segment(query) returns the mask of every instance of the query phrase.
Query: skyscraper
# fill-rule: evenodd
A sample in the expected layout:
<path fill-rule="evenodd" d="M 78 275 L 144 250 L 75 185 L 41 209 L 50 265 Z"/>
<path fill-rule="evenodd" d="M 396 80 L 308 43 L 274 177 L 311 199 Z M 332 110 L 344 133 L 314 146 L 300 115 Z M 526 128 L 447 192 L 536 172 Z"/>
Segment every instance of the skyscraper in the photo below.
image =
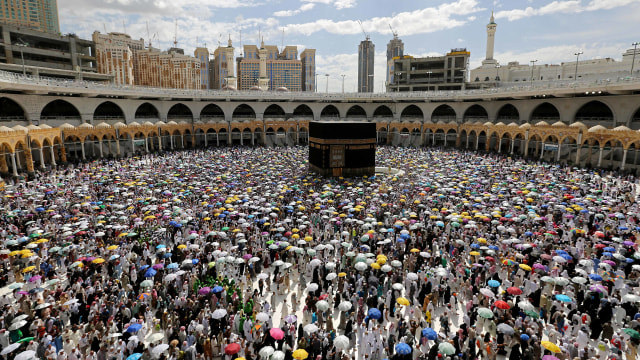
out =
<path fill-rule="evenodd" d="M 194 57 L 201 61 L 200 69 L 201 85 L 202 89 L 209 89 L 209 74 L 208 76 L 209 70 L 209 50 L 205 47 L 197 47 L 194 52 Z"/>
<path fill-rule="evenodd" d="M 397 33 L 393 32 L 393 39 L 388 42 L 387 47 L 387 58 L 386 56 L 387 64 L 386 80 L 387 84 L 394 83 L 394 58 L 400 58 L 404 56 L 404 45 L 401 39 L 399 39 Z"/>
<path fill-rule="evenodd" d="M 102 34 L 97 31 L 92 34 L 92 38 L 96 45 L 96 60 L 99 73 L 113 75 L 115 84 L 135 85 L 135 78 L 139 75 L 135 73 L 134 64 L 136 52 L 140 50 L 144 50 L 144 39 L 136 40 L 132 39 L 129 35 L 121 33 L 113 32 L 106 34 Z"/>
<path fill-rule="evenodd" d="M 57 0 L 0 0 L 0 22 L 12 25 L 28 27 L 28 28 L 54 34 L 59 34 L 60 30 L 58 17 Z"/>
<path fill-rule="evenodd" d="M 236 78 L 234 75 L 234 49 L 230 36 L 226 47 L 220 46 L 214 51 L 213 70 L 212 68 L 213 75 L 213 79 L 210 89 L 222 89 L 226 86 L 235 89 L 237 85 L 236 82 Z"/>
<path fill-rule="evenodd" d="M 368 35 L 365 40 L 360 43 L 358 47 L 358 92 L 373 92 L 374 86 L 374 63 L 375 45 L 370 40 Z"/>
<path fill-rule="evenodd" d="M 315 49 L 306 49 L 300 54 L 300 58 L 302 63 L 302 91 L 307 91 L 311 92 L 316 91 L 315 74 Z"/>

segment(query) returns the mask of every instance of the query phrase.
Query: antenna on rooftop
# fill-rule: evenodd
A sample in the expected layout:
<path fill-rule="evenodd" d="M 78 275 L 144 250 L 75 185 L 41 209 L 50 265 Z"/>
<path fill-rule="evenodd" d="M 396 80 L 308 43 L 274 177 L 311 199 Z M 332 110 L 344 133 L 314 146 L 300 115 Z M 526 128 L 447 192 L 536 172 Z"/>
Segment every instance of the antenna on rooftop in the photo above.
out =
<path fill-rule="evenodd" d="M 282 48 L 281 52 L 284 51 L 284 37 L 285 29 L 283 26 L 282 31 Z"/>
<path fill-rule="evenodd" d="M 239 34 L 240 40 L 240 57 L 243 57 L 243 52 L 242 37 L 242 33 L 241 29 Z"/>
<path fill-rule="evenodd" d="M 146 28 L 148 44 L 148 48 L 151 48 L 152 46 L 152 41 L 150 35 L 148 23 L 148 21 L 146 21 Z"/>
<path fill-rule="evenodd" d="M 124 33 L 125 34 L 127 33 L 126 28 L 126 24 L 124 18 L 122 21 L 123 25 Z"/>
<path fill-rule="evenodd" d="M 103 26 L 105 34 L 107 34 L 107 32 L 106 23 L 103 23 Z"/>
<path fill-rule="evenodd" d="M 173 45 L 174 43 L 174 48 L 177 48 L 177 42 L 178 44 L 177 37 L 177 29 L 178 23 L 176 18 L 175 21 L 175 25 L 174 38 Z"/>

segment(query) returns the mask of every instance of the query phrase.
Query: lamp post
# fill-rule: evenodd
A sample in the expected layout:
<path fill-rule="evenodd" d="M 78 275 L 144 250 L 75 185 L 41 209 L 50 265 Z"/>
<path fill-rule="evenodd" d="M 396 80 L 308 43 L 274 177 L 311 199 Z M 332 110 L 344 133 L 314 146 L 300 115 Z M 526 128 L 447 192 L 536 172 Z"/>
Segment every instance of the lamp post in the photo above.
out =
<path fill-rule="evenodd" d="M 638 45 L 640 45 L 640 43 L 638 42 L 633 42 L 635 43 L 630 44 L 634 46 L 634 52 L 633 52 L 631 68 L 630 76 L 633 76 L 633 73 L 635 61 L 636 50 Z"/>
<path fill-rule="evenodd" d="M 531 76 L 530 81 L 532 86 L 533 76 L 533 75 L 535 64 L 538 60 L 536 59 L 537 60 L 532 60 L 530 61 L 531 65 Z"/>
<path fill-rule="evenodd" d="M 341 74 L 340 76 L 342 77 L 342 91 L 343 95 L 345 93 L 344 86 L 345 74 Z"/>
<path fill-rule="evenodd" d="M 315 75 L 315 84 L 314 82 L 315 88 L 315 92 L 318 92 L 318 82 L 317 77 L 318 79 L 318 73 L 313 74 Z"/>
<path fill-rule="evenodd" d="M 576 56 L 576 64 L 575 68 L 574 81 L 577 81 L 578 63 L 579 56 L 584 53 L 581 51 L 577 52 L 573 54 Z"/>
<path fill-rule="evenodd" d="M 500 79 L 499 78 L 499 70 L 501 67 L 501 65 L 496 65 L 496 77 L 495 79 L 497 83 Z"/>
<path fill-rule="evenodd" d="M 328 93 L 328 84 L 329 76 L 330 76 L 329 74 L 325 74 L 326 80 L 326 91 L 324 92 Z"/>
<path fill-rule="evenodd" d="M 430 85 L 431 81 L 430 78 L 431 80 L 431 75 L 433 72 L 429 70 L 430 71 L 425 72 L 428 74 L 428 86 L 427 90 L 430 90 Z"/>
<path fill-rule="evenodd" d="M 26 76 L 26 68 L 23 55 L 23 48 L 27 46 L 28 46 L 28 44 L 23 42 L 15 45 L 19 47 L 20 47 L 21 58 L 22 64 L 23 76 Z"/>

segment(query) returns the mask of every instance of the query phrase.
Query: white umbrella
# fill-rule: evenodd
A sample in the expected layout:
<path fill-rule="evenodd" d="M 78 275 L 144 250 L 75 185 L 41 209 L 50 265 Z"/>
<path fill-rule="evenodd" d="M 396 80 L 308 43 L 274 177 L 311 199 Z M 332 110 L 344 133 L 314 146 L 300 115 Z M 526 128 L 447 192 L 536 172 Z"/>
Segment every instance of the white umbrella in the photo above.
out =
<path fill-rule="evenodd" d="M 17 330 L 21 328 L 27 324 L 27 322 L 26 320 L 22 320 L 11 324 L 10 328 L 9 326 L 9 331 L 12 331 Z"/>
<path fill-rule="evenodd" d="M 404 288 L 404 286 L 400 283 L 394 283 L 392 286 L 393 289 L 396 290 L 402 291 Z"/>
<path fill-rule="evenodd" d="M 8 354 L 12 352 L 18 348 L 23 344 L 20 343 L 14 343 L 4 348 L 0 354 L 0 355 L 4 355 Z"/>
<path fill-rule="evenodd" d="M 112 338 L 116 338 L 122 336 L 122 333 L 112 333 L 107 337 Z"/>
<path fill-rule="evenodd" d="M 338 335 L 334 340 L 334 344 L 337 349 L 341 350 L 345 350 L 349 348 L 350 346 L 350 342 L 349 338 L 344 335 Z"/>
<path fill-rule="evenodd" d="M 325 279 L 330 281 L 336 278 L 337 276 L 338 275 L 334 272 L 327 274 L 326 278 Z"/>
<path fill-rule="evenodd" d="M 316 304 L 317 309 L 321 311 L 327 311 L 330 307 L 329 303 L 328 302 L 324 300 L 319 300 L 321 301 L 317 301 Z"/>
<path fill-rule="evenodd" d="M 265 358 L 265 359 L 272 355 L 275 351 L 275 350 L 273 347 L 269 346 L 265 346 L 259 351 L 259 355 L 263 358 Z"/>
<path fill-rule="evenodd" d="M 20 321 L 25 320 L 30 316 L 26 314 L 24 314 L 19 316 L 18 316 L 12 320 L 12 324 L 17 322 Z"/>
<path fill-rule="evenodd" d="M 17 355 L 14 359 L 15 360 L 29 360 L 36 359 L 36 352 L 32 350 L 27 350 Z"/>
<path fill-rule="evenodd" d="M 269 276 L 269 275 L 265 273 L 261 273 L 257 275 L 257 278 L 263 280 L 264 280 L 270 277 Z"/>
<path fill-rule="evenodd" d="M 154 354 L 158 355 L 162 353 L 168 349 L 170 345 L 166 344 L 161 344 L 154 347 L 151 352 Z"/>
<path fill-rule="evenodd" d="M 40 304 L 34 309 L 39 310 L 50 307 L 52 305 L 49 303 L 44 303 Z"/>
<path fill-rule="evenodd" d="M 640 296 L 633 294 L 627 294 L 622 297 L 622 302 L 640 302 Z"/>
<path fill-rule="evenodd" d="M 164 334 L 160 333 L 154 333 L 150 335 L 149 336 L 147 339 L 149 343 L 154 343 L 164 339 Z"/>
<path fill-rule="evenodd" d="M 267 313 L 261 312 L 256 315 L 256 320 L 263 322 L 268 322 L 270 318 L 270 317 Z"/>
<path fill-rule="evenodd" d="M 351 310 L 352 306 L 352 303 L 349 301 L 342 301 L 338 306 L 339 310 L 343 311 L 347 311 Z"/>
<path fill-rule="evenodd" d="M 363 262 L 359 262 L 354 265 L 354 268 L 359 271 L 363 271 L 367 269 L 367 264 Z"/>
<path fill-rule="evenodd" d="M 406 278 L 410 280 L 415 281 L 419 279 L 419 277 L 416 273 L 410 272 L 411 273 L 407 273 Z"/>
<path fill-rule="evenodd" d="M 535 311 L 535 306 L 528 301 L 524 301 L 524 300 L 518 302 L 518 306 L 521 310 L 528 311 Z"/>
<path fill-rule="evenodd" d="M 317 331 L 318 331 L 319 328 L 314 324 L 309 324 L 305 326 L 303 328 L 306 333 L 311 334 Z"/>
<path fill-rule="evenodd" d="M 508 335 L 512 335 L 515 332 L 513 327 L 505 323 L 504 323 L 497 325 L 497 331 Z"/>
<path fill-rule="evenodd" d="M 272 265 L 277 267 L 280 266 L 284 265 L 284 262 L 281 260 L 278 260 L 274 261 Z"/>
<path fill-rule="evenodd" d="M 318 284 L 314 283 L 311 283 L 307 285 L 307 290 L 308 292 L 312 292 L 316 291 L 319 287 Z"/>
<path fill-rule="evenodd" d="M 285 356 L 285 353 L 279 350 L 276 350 L 271 356 L 271 360 L 284 360 Z"/>
<path fill-rule="evenodd" d="M 227 315 L 227 311 L 224 309 L 217 309 L 213 312 L 212 317 L 215 319 L 220 319 Z"/>

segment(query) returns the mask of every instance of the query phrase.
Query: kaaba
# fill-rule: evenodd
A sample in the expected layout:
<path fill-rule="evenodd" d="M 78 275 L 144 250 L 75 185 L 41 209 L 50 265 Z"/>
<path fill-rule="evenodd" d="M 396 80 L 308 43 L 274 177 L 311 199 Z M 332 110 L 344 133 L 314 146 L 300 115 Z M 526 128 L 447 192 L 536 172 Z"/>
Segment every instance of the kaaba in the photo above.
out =
<path fill-rule="evenodd" d="M 324 176 L 330 176 L 334 177 L 371 176 L 375 174 L 376 129 L 375 123 L 357 122 L 318 122 L 314 121 L 309 123 L 309 170 Z"/>

